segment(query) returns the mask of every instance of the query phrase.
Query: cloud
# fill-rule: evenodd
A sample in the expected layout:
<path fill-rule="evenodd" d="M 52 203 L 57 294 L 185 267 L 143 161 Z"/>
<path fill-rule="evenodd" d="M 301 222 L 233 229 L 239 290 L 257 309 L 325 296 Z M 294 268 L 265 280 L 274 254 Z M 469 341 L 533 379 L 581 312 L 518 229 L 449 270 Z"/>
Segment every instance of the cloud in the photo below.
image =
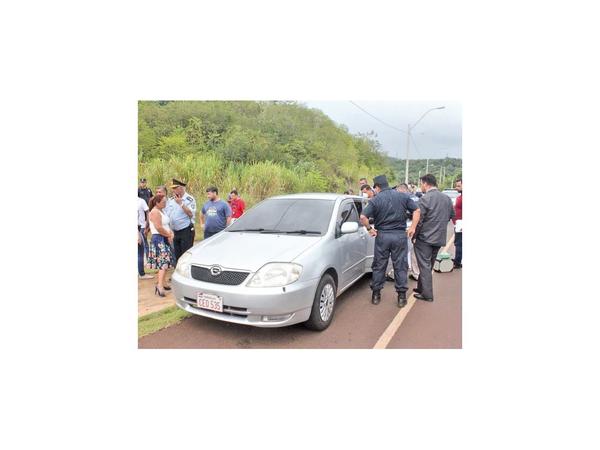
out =
<path fill-rule="evenodd" d="M 462 158 L 462 108 L 460 102 L 452 101 L 368 101 L 352 100 L 359 106 L 382 121 L 399 129 L 406 130 L 409 123 L 414 124 L 427 109 L 445 105 L 445 109 L 432 111 L 423 118 L 411 132 L 413 140 L 410 147 L 409 158 L 413 159 L 455 157 Z M 345 125 L 351 133 L 366 133 L 372 131 L 376 133 L 383 150 L 390 156 L 401 158 L 406 158 L 406 133 L 397 130 L 385 125 L 358 108 L 349 101 L 302 101 L 307 107 L 320 109 L 337 123 Z"/>

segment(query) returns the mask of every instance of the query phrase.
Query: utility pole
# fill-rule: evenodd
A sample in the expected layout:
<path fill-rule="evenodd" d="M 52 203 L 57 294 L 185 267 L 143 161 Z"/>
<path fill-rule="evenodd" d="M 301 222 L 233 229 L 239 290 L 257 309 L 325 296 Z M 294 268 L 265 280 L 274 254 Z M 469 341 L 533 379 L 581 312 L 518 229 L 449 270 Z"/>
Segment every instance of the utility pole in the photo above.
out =
<path fill-rule="evenodd" d="M 410 130 L 411 132 L 410 124 L 408 124 L 407 127 L 407 132 L 406 151 L 406 155 L 405 176 L 405 183 L 408 184 L 409 163 L 409 155 L 410 135 Z"/>
<path fill-rule="evenodd" d="M 409 184 L 408 183 L 409 161 L 409 154 L 410 136 L 411 130 L 430 112 L 434 110 L 440 110 L 445 108 L 445 105 L 440 107 L 435 107 L 428 110 L 414 123 L 412 127 L 409 123 L 407 126 L 407 135 L 406 158 L 405 179 L 405 183 Z"/>
<path fill-rule="evenodd" d="M 425 174 L 428 174 L 429 172 L 429 158 L 427 158 L 427 160 Z"/>
<path fill-rule="evenodd" d="M 443 168 L 441 165 L 440 170 L 440 176 L 439 174 L 440 183 L 441 185 L 442 175 Z"/>

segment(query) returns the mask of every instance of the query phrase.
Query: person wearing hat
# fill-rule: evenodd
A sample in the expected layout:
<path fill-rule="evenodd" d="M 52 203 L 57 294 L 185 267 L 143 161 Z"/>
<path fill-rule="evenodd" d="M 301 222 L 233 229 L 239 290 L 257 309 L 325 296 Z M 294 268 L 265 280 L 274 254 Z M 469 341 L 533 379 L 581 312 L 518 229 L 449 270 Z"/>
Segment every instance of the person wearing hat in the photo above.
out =
<path fill-rule="evenodd" d="M 195 198 L 185 191 L 186 184 L 176 179 L 172 179 L 171 188 L 174 195 L 167 201 L 166 212 L 170 220 L 170 226 L 174 233 L 173 248 L 176 260 L 177 260 L 189 249 L 193 246 L 195 234 L 194 223 L 195 223 L 196 203 Z"/>
<path fill-rule="evenodd" d="M 147 205 L 148 203 L 149 205 L 150 199 L 153 195 L 151 190 L 147 186 L 147 182 L 146 178 L 141 178 L 140 181 L 138 189 L 138 197 L 144 199 Z"/>
<path fill-rule="evenodd" d="M 379 175 L 373 179 L 373 186 L 377 195 L 371 199 L 360 215 L 361 222 L 366 228 L 370 235 L 375 237 L 375 247 L 372 265 L 372 279 L 371 283 L 372 295 L 372 303 L 376 305 L 380 303 L 381 297 L 381 291 L 385 284 L 388 259 L 391 257 L 395 275 L 394 279 L 397 296 L 398 307 L 403 308 L 407 303 L 406 293 L 408 289 L 407 268 L 407 236 L 406 231 L 407 211 L 418 216 L 419 212 L 418 208 L 414 201 L 408 196 L 390 188 L 385 175 Z M 374 228 L 369 223 L 369 217 L 374 219 Z"/>

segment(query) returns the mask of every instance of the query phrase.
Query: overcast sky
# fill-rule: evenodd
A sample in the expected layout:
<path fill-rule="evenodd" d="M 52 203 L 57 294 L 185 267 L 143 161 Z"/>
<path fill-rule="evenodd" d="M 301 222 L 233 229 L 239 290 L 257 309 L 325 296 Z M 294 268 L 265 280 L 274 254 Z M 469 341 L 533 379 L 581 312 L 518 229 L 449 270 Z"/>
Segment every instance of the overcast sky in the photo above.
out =
<path fill-rule="evenodd" d="M 433 107 L 445 106 L 445 109 L 431 111 L 411 132 L 416 146 L 411 143 L 410 152 L 410 159 L 455 157 L 462 158 L 462 118 L 461 103 L 454 101 L 370 101 L 352 100 L 358 105 L 371 114 L 386 123 L 402 130 L 406 130 L 409 123 L 414 124 L 424 112 Z M 337 123 L 346 125 L 352 134 L 374 131 L 377 135 L 377 139 L 381 144 L 382 150 L 391 156 L 405 158 L 406 152 L 406 133 L 398 131 L 383 124 L 359 109 L 349 101 L 300 101 L 311 108 L 316 108 L 321 110 Z"/>

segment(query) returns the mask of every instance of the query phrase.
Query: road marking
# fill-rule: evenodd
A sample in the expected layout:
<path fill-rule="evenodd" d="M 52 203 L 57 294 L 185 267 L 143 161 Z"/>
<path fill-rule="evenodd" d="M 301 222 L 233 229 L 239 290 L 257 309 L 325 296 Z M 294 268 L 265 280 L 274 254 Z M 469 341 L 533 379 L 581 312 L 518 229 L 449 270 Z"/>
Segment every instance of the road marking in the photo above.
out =
<path fill-rule="evenodd" d="M 380 337 L 377 342 L 373 348 L 376 349 L 385 349 L 401 325 L 403 321 L 412 307 L 416 301 L 416 300 L 413 294 L 408 298 L 406 307 L 401 309 Z"/>

